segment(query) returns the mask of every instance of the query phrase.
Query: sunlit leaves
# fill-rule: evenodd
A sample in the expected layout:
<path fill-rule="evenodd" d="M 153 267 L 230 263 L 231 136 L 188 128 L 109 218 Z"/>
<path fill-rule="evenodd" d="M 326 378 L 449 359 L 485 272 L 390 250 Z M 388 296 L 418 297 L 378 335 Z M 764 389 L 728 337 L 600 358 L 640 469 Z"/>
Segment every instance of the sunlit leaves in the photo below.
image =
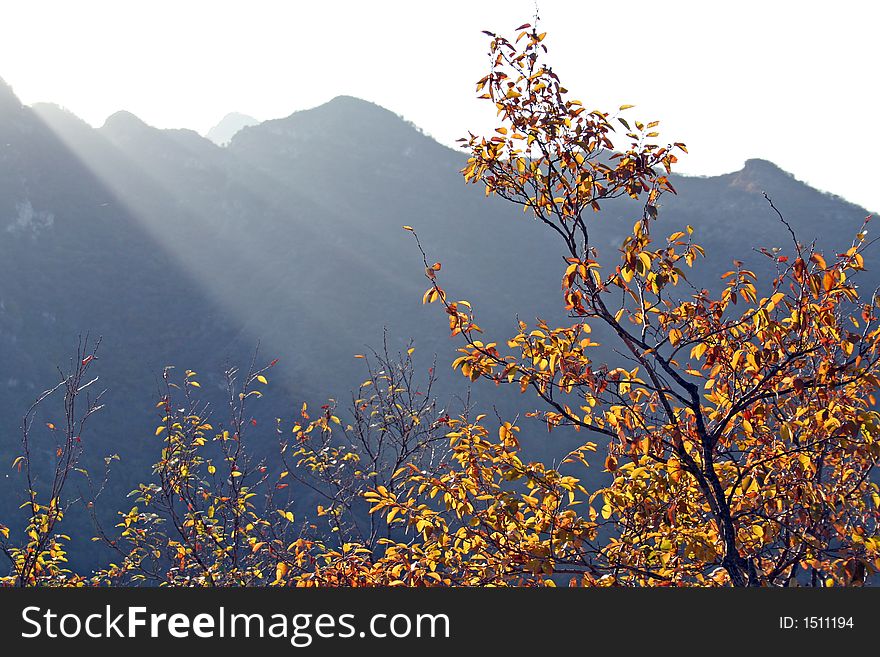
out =
<path fill-rule="evenodd" d="M 586 110 L 582 102 L 570 100 L 556 75 L 544 63 L 544 36 L 526 24 L 513 42 L 491 32 L 491 72 L 477 83 L 478 96 L 494 103 L 501 124 L 491 136 L 470 135 L 461 142 L 471 151 L 463 179 L 523 207 L 561 238 L 563 247 L 562 301 L 574 323 L 560 326 L 519 322 L 519 334 L 497 343 L 469 335 L 474 310 L 446 302 L 433 271 L 425 302 L 441 301 L 449 315 L 451 333 L 465 339 L 452 366 L 473 381 L 482 378 L 536 393 L 548 408 L 526 414 L 543 419 L 548 430 L 565 424 L 610 439 L 604 469 L 615 476 L 612 486 L 589 497 L 604 502 L 582 517 L 609 526 L 612 538 L 587 556 L 571 557 L 578 568 L 613 569 L 618 579 L 639 584 L 788 584 L 799 570 L 822 573 L 819 580 L 843 583 L 856 572 L 879 572 L 880 564 L 874 545 L 851 537 L 876 530 L 878 520 L 868 476 L 880 457 L 872 413 L 880 339 L 875 303 L 861 304 L 851 276 L 865 267 L 862 230 L 848 250 L 833 257 L 795 242 L 793 251 L 756 249 L 774 260 L 777 276 L 764 282 L 740 260 L 722 276 L 723 288 L 717 298 L 691 286 L 684 272 L 705 254 L 689 225 L 658 242 L 654 236 L 661 194 L 675 191 L 667 177 L 683 144 L 657 145 L 657 121 L 644 123 L 625 115 Z M 644 202 L 642 214 L 621 244 L 618 263 L 603 261 L 591 235 L 603 199 L 627 196 Z M 595 362 L 589 331 L 598 322 L 619 340 L 614 349 L 629 364 L 624 367 Z M 541 557 L 537 543 L 522 567 L 534 576 L 556 567 Z M 471 427 L 451 434 L 453 444 L 482 432 Z M 529 494 L 515 508 L 534 509 L 540 497 Z M 838 544 L 861 556 L 843 559 Z M 516 481 L 523 475 L 514 469 L 505 473 Z M 608 583 L 602 576 L 580 583 Z"/>

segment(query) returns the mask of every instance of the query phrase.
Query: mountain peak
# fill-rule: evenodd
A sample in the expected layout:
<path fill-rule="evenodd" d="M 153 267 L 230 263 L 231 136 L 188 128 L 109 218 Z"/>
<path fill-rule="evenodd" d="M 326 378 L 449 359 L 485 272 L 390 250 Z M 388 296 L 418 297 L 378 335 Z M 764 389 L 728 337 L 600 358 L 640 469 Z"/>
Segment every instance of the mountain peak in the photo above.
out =
<path fill-rule="evenodd" d="M 259 124 L 259 120 L 251 116 L 237 112 L 230 112 L 223 117 L 220 121 L 205 134 L 205 137 L 219 146 L 226 146 L 238 132 L 246 127 Z"/>
<path fill-rule="evenodd" d="M 389 111 L 373 102 L 350 95 L 344 94 L 335 97 L 323 104 L 323 106 L 339 106 L 355 108 L 359 107 L 364 108 L 368 107 L 381 109 L 387 112 Z"/>
<path fill-rule="evenodd" d="M 113 133 L 143 132 L 152 129 L 148 124 L 132 113 L 124 110 L 120 110 L 109 116 L 105 122 L 101 129 Z"/>
<path fill-rule="evenodd" d="M 66 108 L 55 103 L 43 102 L 38 102 L 31 105 L 31 109 L 41 118 L 50 117 L 83 125 L 89 125 L 85 121 Z"/>
<path fill-rule="evenodd" d="M 758 158 L 751 158 L 746 160 L 742 168 L 738 171 L 729 174 L 731 186 L 753 193 L 759 193 L 770 187 L 776 188 L 797 182 L 792 174 L 784 170 L 769 160 Z"/>
<path fill-rule="evenodd" d="M 771 161 L 760 158 L 751 158 L 746 160 L 740 173 L 747 173 L 761 175 L 783 175 L 791 178 L 791 174 L 785 171 Z"/>
<path fill-rule="evenodd" d="M 426 148 L 431 149 L 438 145 L 413 124 L 395 113 L 375 103 L 348 95 L 340 95 L 316 107 L 295 112 L 287 117 L 266 121 L 250 129 L 239 132 L 230 144 L 230 148 L 240 155 L 273 152 L 285 159 L 294 158 L 303 160 L 336 152 L 347 152 L 349 159 L 355 156 L 388 163 L 398 161 L 401 156 L 409 160 Z"/>
<path fill-rule="evenodd" d="M 322 114 L 331 120 L 342 121 L 354 120 L 359 121 L 367 120 L 376 121 L 385 121 L 397 123 L 405 123 L 414 126 L 397 114 L 371 101 L 348 95 L 339 95 L 323 104 L 309 110 L 295 113 L 291 118 L 302 114 L 311 113 Z"/>
<path fill-rule="evenodd" d="M 405 126 L 410 129 L 415 128 L 412 124 L 393 112 L 373 102 L 348 95 L 339 95 L 320 105 L 307 109 L 297 111 L 287 117 L 277 120 L 277 122 L 292 126 L 297 125 L 331 129 L 335 131 L 351 132 L 353 131 L 361 133 L 368 128 L 399 126 Z"/>

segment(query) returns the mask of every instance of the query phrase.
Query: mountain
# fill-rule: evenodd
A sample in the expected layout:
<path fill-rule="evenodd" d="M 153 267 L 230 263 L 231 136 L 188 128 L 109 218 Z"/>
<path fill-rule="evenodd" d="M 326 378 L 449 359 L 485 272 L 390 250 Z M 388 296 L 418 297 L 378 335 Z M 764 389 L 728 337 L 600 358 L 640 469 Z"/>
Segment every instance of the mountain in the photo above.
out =
<path fill-rule="evenodd" d="M 23 106 L 5 84 L 0 84 L 0 419 L 0 462 L 9 463 L 20 450 L 19 420 L 34 398 L 57 378 L 56 366 L 66 364 L 80 334 L 104 337 L 97 369 L 107 390 L 106 408 L 92 419 L 87 448 L 93 470 L 109 452 L 122 456 L 103 499 L 108 510 L 123 508 L 126 493 L 145 476 L 158 454 L 156 400 L 164 365 L 199 371 L 203 394 L 223 416 L 223 371 L 231 365 L 247 366 L 258 344 L 260 360 L 279 359 L 264 398 L 252 406 L 256 452 L 271 455 L 276 448 L 275 417 L 289 424 L 303 400 L 318 406 L 330 397 L 344 401 L 366 376 L 357 354 L 381 345 L 386 332 L 391 350 L 403 349 L 414 337 L 420 372 L 426 372 L 437 354 L 438 392 L 444 400 L 464 391 L 463 379 L 448 368 L 457 346 L 438 307 L 420 304 L 425 287 L 422 258 L 404 224 L 415 226 L 430 259 L 442 261 L 443 284 L 451 296 L 471 300 L 487 336 L 504 337 L 514 330 L 515 317 L 563 321 L 557 292 L 563 266 L 554 236 L 518 209 L 460 180 L 464 154 L 440 145 L 394 113 L 351 96 L 237 131 L 224 148 L 190 130 L 157 130 L 126 111 L 114 114 L 97 130 L 56 105 Z M 736 172 L 716 177 L 673 177 L 679 195 L 666 195 L 656 229 L 667 235 L 689 223 L 709 255 L 689 277 L 693 283 L 710 288 L 735 257 L 765 269 L 767 261 L 751 248 L 785 246 L 790 236 L 762 195 L 765 190 L 805 242 L 817 238 L 838 250 L 860 225 L 866 210 L 810 188 L 771 163 L 755 159 Z M 630 202 L 613 201 L 595 219 L 595 242 L 613 250 L 641 211 Z M 532 409 L 534 401 L 511 390 L 476 384 L 474 404 L 507 417 Z M 566 435 L 532 427 L 528 444 L 533 454 L 556 454 Z M 20 479 L 0 478 L 0 517 L 12 517 L 19 503 Z M 51 464 L 51 448 L 43 436 L 32 460 Z M 58 407 L 50 407 L 42 419 L 57 420 Z M 866 283 L 877 284 L 877 273 L 867 272 Z"/>
<path fill-rule="evenodd" d="M 261 123 L 254 117 L 236 112 L 232 112 L 224 116 L 219 122 L 206 133 L 205 137 L 219 146 L 226 146 L 238 132 L 247 127 Z"/>

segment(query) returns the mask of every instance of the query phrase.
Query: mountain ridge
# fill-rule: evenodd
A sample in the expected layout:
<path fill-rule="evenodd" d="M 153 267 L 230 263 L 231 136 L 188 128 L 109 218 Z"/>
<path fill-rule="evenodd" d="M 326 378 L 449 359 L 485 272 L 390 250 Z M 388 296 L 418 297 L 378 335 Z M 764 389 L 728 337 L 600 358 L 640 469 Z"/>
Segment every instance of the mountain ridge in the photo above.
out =
<path fill-rule="evenodd" d="M 245 128 L 266 125 L 273 134 L 292 128 L 300 128 L 293 134 L 304 135 L 304 128 L 314 128 L 316 123 L 325 125 L 328 118 L 339 128 L 349 132 L 358 121 L 351 120 L 356 116 L 360 119 L 368 118 L 374 125 L 381 122 L 401 128 L 454 153 L 460 152 L 434 140 L 415 124 L 377 103 L 346 94 L 342 94 L 313 107 L 297 110 L 286 116 L 262 121 L 238 112 L 227 113 L 205 136 L 185 128 L 162 129 L 153 127 L 135 114 L 126 110 L 118 110 L 112 113 L 97 130 L 119 134 L 142 133 L 152 130 L 188 133 L 192 142 L 196 142 L 195 136 L 217 145 L 231 145 L 235 137 Z M 748 157 L 739 169 L 719 174 L 705 175 L 697 173 L 689 174 L 674 174 L 678 177 L 709 179 L 733 176 L 736 184 L 755 190 L 754 183 L 758 180 L 780 175 L 809 187 L 823 194 L 840 199 L 854 206 L 861 207 L 836 194 L 832 191 L 820 190 L 798 179 L 793 173 L 786 171 L 771 161 L 761 157 Z M 31 109 L 39 112 L 39 108 L 53 107 L 85 126 L 92 127 L 70 110 L 50 102 L 35 103 L 31 106 L 24 105 L 7 82 L 0 76 L 0 109 L 12 110 Z M 230 117 L 248 122 L 221 143 L 211 139 L 208 134 Z M 314 116 L 321 117 L 317 122 L 309 119 Z"/>

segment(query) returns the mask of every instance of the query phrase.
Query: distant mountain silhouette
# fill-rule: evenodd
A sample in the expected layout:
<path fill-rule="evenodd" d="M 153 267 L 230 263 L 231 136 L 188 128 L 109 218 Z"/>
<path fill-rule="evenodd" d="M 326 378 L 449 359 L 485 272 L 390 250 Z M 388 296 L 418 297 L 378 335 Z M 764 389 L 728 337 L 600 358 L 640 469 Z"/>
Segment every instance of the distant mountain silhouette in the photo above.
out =
<path fill-rule="evenodd" d="M 439 144 L 390 111 L 357 98 L 339 97 L 321 106 L 236 131 L 225 149 L 190 130 L 156 130 L 128 112 L 114 113 L 99 130 L 54 105 L 22 106 L 7 85 L 0 82 L 0 445 L 0 463 L 19 453 L 19 418 L 40 391 L 52 383 L 80 333 L 104 336 L 98 370 L 107 389 L 107 409 L 94 418 L 88 446 L 94 464 L 111 451 L 122 455 L 105 502 L 109 510 L 123 507 L 124 497 L 157 457 L 155 400 L 163 366 L 170 364 L 199 371 L 204 395 L 222 409 L 222 373 L 227 364 L 247 365 L 258 342 L 263 359 L 279 358 L 267 396 L 253 406 L 257 449 L 269 454 L 275 448 L 274 417 L 289 420 L 301 401 L 321 404 L 329 397 L 344 400 L 365 377 L 355 354 L 381 344 L 384 327 L 395 350 L 415 337 L 419 366 L 427 370 L 436 352 L 443 397 L 464 389 L 464 380 L 449 369 L 456 345 L 438 308 L 420 304 L 426 284 L 421 258 L 403 224 L 416 226 L 430 258 L 443 262 L 442 280 L 450 295 L 472 301 L 487 335 L 506 336 L 513 330 L 515 316 L 563 321 L 557 290 L 564 266 L 554 236 L 517 208 L 463 183 L 459 172 L 466 156 Z M 735 257 L 766 271 L 766 261 L 752 247 L 787 247 L 789 236 L 763 197 L 765 190 L 805 242 L 817 238 L 834 250 L 843 248 L 867 213 L 861 208 L 808 187 L 768 161 L 754 159 L 737 172 L 713 177 L 673 177 L 679 195 L 664 197 L 656 231 L 666 235 L 690 223 L 709 257 L 687 276 L 696 287 L 711 287 Z M 641 210 L 630 202 L 614 201 L 592 220 L 596 244 L 611 256 Z M 475 402 L 507 416 L 534 408 L 534 401 L 511 390 L 475 385 Z M 0 479 L 0 516 L 9 517 L 18 506 L 19 481 Z M 546 429 L 528 424 L 530 450 L 547 451 Z M 48 444 L 33 458 L 51 462 Z M 864 283 L 877 284 L 877 273 L 870 271 Z M 566 438 L 554 433 L 549 448 Z"/>
<path fill-rule="evenodd" d="M 260 123 L 260 121 L 254 117 L 236 112 L 232 112 L 224 116 L 217 125 L 213 127 L 206 133 L 205 137 L 219 146 L 226 146 L 236 134 L 244 128 Z"/>

